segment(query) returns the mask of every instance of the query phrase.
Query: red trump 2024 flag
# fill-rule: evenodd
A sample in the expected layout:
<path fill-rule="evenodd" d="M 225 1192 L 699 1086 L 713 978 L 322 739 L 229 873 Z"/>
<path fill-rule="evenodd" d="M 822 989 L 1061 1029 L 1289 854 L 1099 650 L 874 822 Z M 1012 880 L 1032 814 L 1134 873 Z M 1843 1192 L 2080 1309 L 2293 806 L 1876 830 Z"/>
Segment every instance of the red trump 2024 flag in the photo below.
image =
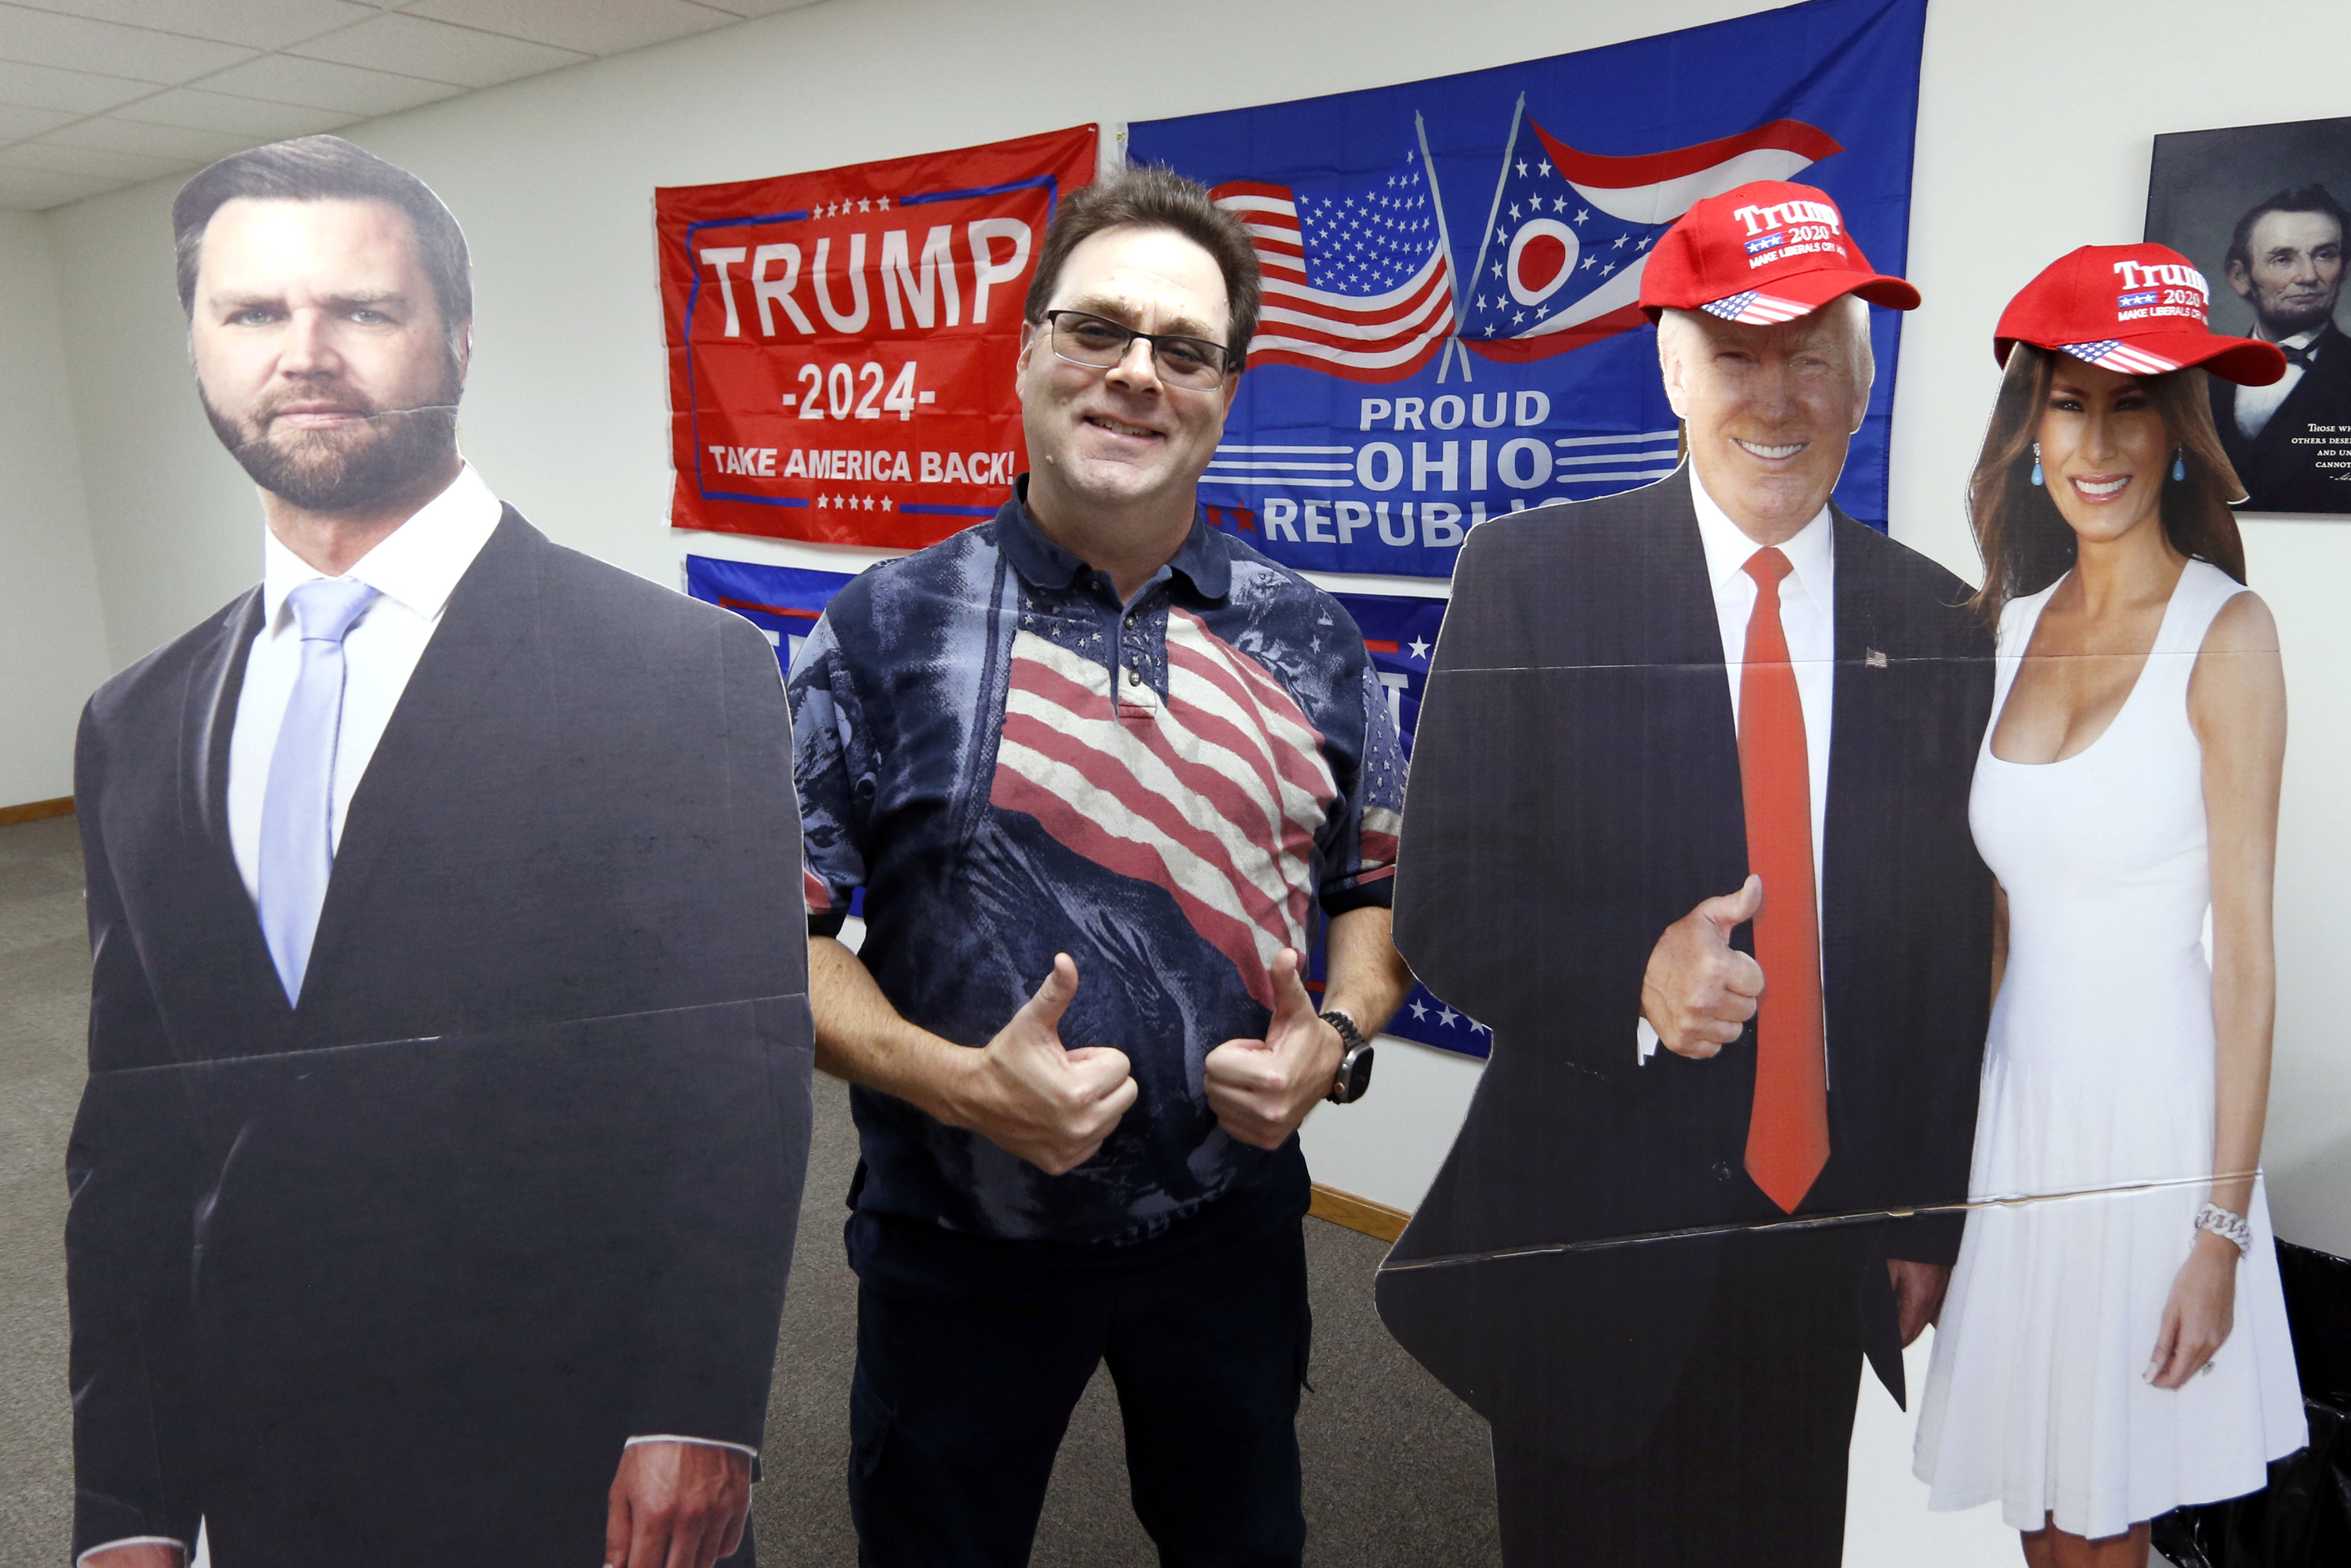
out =
<path fill-rule="evenodd" d="M 888 548 L 918 549 L 995 512 L 1025 459 L 1014 377 L 1024 300 L 1046 228 L 1061 197 L 1094 176 L 1099 130 L 1087 126 L 971 148 L 756 181 L 656 190 L 655 207 L 670 374 L 676 527 Z"/>

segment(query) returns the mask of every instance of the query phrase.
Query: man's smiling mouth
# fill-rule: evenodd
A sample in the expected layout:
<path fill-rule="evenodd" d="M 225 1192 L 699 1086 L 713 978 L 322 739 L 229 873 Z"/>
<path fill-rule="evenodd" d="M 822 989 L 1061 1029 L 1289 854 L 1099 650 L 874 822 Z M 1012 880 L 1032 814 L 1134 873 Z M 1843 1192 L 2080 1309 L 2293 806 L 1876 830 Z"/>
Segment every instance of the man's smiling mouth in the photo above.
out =
<path fill-rule="evenodd" d="M 1792 457 L 1805 448 L 1808 443 L 1770 445 L 1750 442 L 1733 437 L 1734 444 L 1750 455 L 1770 461 L 1781 461 Z"/>
<path fill-rule="evenodd" d="M 1146 438 L 1157 436 L 1160 433 L 1147 427 L 1125 423 L 1102 415 L 1087 416 L 1085 423 L 1120 435 Z"/>

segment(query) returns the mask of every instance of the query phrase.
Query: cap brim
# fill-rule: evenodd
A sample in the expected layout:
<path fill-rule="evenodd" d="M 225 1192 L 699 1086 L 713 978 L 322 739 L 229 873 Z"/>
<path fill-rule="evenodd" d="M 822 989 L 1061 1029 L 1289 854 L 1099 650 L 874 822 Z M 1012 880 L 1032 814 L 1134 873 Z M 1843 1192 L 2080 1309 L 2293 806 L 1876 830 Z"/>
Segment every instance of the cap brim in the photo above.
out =
<path fill-rule="evenodd" d="M 2283 378 L 2290 365 L 2285 353 L 2277 345 L 2256 340 L 2221 337 L 2207 334 L 2202 338 L 2206 348 L 2203 358 L 2190 360 L 2211 373 L 2236 383 L 2252 386 L 2269 385 Z"/>
<path fill-rule="evenodd" d="M 1870 303 L 1905 311 L 1917 308 L 1921 296 L 1907 280 L 1872 272 L 1839 269 L 1823 269 L 1774 277 L 1767 286 L 1695 304 L 1695 308 L 1726 319 L 1751 325 L 1771 325 L 1807 314 L 1844 295 L 1856 293 Z"/>
<path fill-rule="evenodd" d="M 2269 342 L 2202 332 L 2151 334 L 2090 344 L 2038 344 L 2034 346 L 2067 352 L 2075 358 L 2126 375 L 2153 375 L 2196 366 L 2238 385 L 2270 385 L 2284 376 L 2288 362 L 2283 350 Z M 2016 342 L 2034 340 L 2010 337 L 1994 339 L 1995 361 L 2005 366 L 2009 351 Z"/>
<path fill-rule="evenodd" d="M 1743 289 L 1720 298 L 1695 298 L 1691 301 L 1641 301 L 1641 309 L 1654 321 L 1667 310 L 1700 310 L 1748 327 L 1769 327 L 1806 315 L 1847 294 L 1857 294 L 1874 306 L 1885 306 L 1890 310 L 1917 310 L 1919 290 L 1885 273 L 1852 273 L 1840 269 L 1792 274 L 1755 289 Z"/>

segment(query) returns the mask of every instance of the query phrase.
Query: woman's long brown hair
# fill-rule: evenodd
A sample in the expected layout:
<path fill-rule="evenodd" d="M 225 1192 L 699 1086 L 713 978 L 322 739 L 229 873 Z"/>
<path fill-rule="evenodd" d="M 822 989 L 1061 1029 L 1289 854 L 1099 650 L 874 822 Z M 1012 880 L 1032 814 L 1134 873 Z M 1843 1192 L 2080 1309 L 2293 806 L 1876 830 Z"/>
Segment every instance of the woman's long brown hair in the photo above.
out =
<path fill-rule="evenodd" d="M 2019 342 L 2011 348 L 1982 450 L 1966 491 L 1969 518 L 1985 566 L 1985 584 L 1969 603 L 1994 627 L 2006 602 L 2044 589 L 2069 570 L 2076 556 L 2076 539 L 2044 486 L 2032 484 L 2032 444 L 2060 359 L 2058 352 Z M 2160 517 L 2168 540 L 2182 555 L 2210 562 L 2240 582 L 2246 580 L 2242 543 L 2230 504 L 2245 494 L 2214 428 L 2204 371 L 2193 368 L 2137 379 L 2163 419 L 2169 444 L 2179 448 L 2187 468 L 2184 481 L 2161 478 Z"/>

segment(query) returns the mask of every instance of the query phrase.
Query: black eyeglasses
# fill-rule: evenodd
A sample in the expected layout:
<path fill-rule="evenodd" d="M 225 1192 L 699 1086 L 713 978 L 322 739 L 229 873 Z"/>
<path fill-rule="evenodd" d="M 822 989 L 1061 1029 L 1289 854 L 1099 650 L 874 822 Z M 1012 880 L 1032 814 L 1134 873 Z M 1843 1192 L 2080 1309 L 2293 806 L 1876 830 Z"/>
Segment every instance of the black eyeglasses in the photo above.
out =
<path fill-rule="evenodd" d="M 1149 342 L 1158 376 L 1169 384 L 1201 391 L 1218 385 L 1228 374 L 1240 367 L 1241 356 L 1223 345 L 1186 335 L 1143 333 L 1117 322 L 1081 311 L 1063 309 L 1045 313 L 1053 353 L 1066 361 L 1104 370 L 1123 361 L 1136 338 Z"/>

